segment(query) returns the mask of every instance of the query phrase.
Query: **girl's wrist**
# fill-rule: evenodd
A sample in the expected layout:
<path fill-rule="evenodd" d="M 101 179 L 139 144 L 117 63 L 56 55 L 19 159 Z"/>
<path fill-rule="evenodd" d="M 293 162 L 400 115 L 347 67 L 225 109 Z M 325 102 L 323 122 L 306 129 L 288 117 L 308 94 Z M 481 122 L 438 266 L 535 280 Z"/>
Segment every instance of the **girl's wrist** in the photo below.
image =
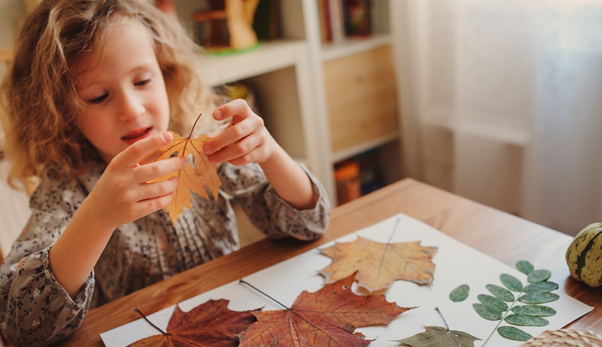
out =
<path fill-rule="evenodd" d="M 98 208 L 95 204 L 94 198 L 94 194 L 90 194 L 84 200 L 77 211 L 79 217 L 86 221 L 91 225 L 93 225 L 95 230 L 102 231 L 111 232 L 115 230 L 118 226 L 111 222 L 111 218 L 102 214 L 102 208 Z"/>
<path fill-rule="evenodd" d="M 258 163 L 264 172 L 269 171 L 276 169 L 280 164 L 281 166 L 284 159 L 285 161 L 288 155 L 281 146 L 274 141 L 275 143 L 273 151 L 270 154 L 262 163 Z"/>

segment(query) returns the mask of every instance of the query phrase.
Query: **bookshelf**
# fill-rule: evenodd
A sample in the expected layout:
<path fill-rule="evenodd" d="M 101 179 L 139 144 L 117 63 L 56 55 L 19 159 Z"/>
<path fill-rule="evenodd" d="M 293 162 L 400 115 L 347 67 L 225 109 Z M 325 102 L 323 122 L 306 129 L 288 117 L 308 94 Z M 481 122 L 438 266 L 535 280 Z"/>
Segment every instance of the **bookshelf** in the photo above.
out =
<path fill-rule="evenodd" d="M 262 41 L 257 49 L 249 52 L 224 56 L 203 56 L 203 75 L 207 84 L 212 86 L 240 80 L 253 86 L 258 103 L 267 128 L 288 153 L 298 161 L 306 164 L 323 183 L 336 206 L 336 183 L 334 177 L 334 164 L 367 151 L 378 149 L 378 166 L 385 185 L 402 178 L 401 133 L 401 115 L 395 79 L 393 52 L 394 41 L 391 36 L 389 2 L 395 0 L 372 0 L 373 34 L 368 37 L 354 38 L 348 37 L 327 43 L 322 40 L 319 0 L 279 0 L 281 38 L 275 41 Z M 183 16 L 197 10 L 194 0 L 173 0 L 178 13 L 185 25 L 191 26 L 190 19 Z M 336 113 L 345 118 L 345 108 L 361 109 L 356 117 L 337 121 L 331 119 Z M 385 64 L 376 61 L 372 70 L 367 67 L 373 54 L 387 55 Z M 358 141 L 347 141 L 339 147 L 335 145 L 341 136 L 354 136 Z M 367 91 L 356 96 L 345 95 L 350 83 L 354 84 L 354 93 Z M 367 130 L 372 124 L 381 124 L 380 129 Z M 354 76 L 347 83 L 345 69 Z M 381 65 L 387 65 L 390 71 L 378 70 Z M 344 70 L 336 68 L 346 63 Z M 381 117 L 382 113 L 387 113 L 386 120 Z M 353 118 L 358 125 L 353 129 Z M 371 99 L 363 94 L 371 94 Z M 365 72 L 358 71 L 367 68 Z"/>

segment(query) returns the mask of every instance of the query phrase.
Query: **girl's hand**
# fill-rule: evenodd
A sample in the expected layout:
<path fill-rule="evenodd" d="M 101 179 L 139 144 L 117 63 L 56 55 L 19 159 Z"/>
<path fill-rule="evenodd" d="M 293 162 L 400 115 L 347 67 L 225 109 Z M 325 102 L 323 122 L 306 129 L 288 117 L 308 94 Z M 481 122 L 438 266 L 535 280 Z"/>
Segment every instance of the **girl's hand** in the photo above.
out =
<path fill-rule="evenodd" d="M 214 111 L 213 116 L 217 121 L 232 118 L 231 122 L 216 129 L 209 137 L 214 137 L 205 143 L 203 149 L 211 162 L 228 162 L 232 164 L 241 166 L 253 162 L 261 164 L 268 161 L 278 146 L 276 142 L 271 135 L 266 129 L 262 118 L 255 114 L 244 100 L 237 99 L 221 106 Z"/>
<path fill-rule="evenodd" d="M 185 167 L 187 163 L 186 158 L 176 157 L 148 164 L 140 165 L 140 161 L 147 155 L 172 141 L 173 137 L 168 131 L 139 141 L 130 146 L 112 160 L 86 200 L 88 200 L 88 207 L 94 210 L 96 215 L 101 216 L 100 223 L 112 229 L 145 216 L 168 205 L 172 199 L 172 193 L 180 183 L 176 177 L 162 182 L 145 183 L 149 181 Z"/>

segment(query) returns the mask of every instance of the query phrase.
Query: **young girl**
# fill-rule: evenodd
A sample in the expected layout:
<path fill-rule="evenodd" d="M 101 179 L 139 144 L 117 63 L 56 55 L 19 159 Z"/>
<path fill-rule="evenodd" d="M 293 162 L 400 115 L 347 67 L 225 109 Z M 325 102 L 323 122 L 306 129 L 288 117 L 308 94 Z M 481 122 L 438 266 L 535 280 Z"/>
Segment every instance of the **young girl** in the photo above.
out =
<path fill-rule="evenodd" d="M 66 337 L 80 326 L 87 310 L 238 249 L 239 245 L 234 214 L 226 194 L 237 200 L 255 225 L 270 237 L 291 237 L 311 241 L 325 232 L 329 217 L 329 204 L 323 187 L 307 170 L 294 162 L 268 133 L 260 117 L 253 113 L 244 101 L 235 100 L 215 109 L 212 114 L 215 121 L 232 120 L 214 131 L 204 148 L 211 161 L 219 163 L 218 172 L 222 185 L 217 201 L 210 201 L 194 195 L 191 209 L 186 209 L 174 226 L 163 208 L 171 201 L 178 179 L 155 183 L 144 183 L 185 166 L 187 161 L 177 157 L 150 164 L 140 164 L 141 158 L 173 140 L 168 127 L 183 135 L 189 133 L 191 121 L 202 109 L 206 113 L 201 119 L 210 120 L 213 98 L 200 84 L 194 64 L 197 59 L 193 43 L 175 20 L 139 0 L 45 0 L 26 20 L 16 44 L 14 64 L 3 85 L 2 99 L 5 110 L 2 122 L 6 135 L 6 153 L 13 163 L 9 182 L 37 175 L 42 182 L 29 201 L 33 214 L 2 266 L 0 277 L 0 329 L 14 345 L 41 346 Z"/>

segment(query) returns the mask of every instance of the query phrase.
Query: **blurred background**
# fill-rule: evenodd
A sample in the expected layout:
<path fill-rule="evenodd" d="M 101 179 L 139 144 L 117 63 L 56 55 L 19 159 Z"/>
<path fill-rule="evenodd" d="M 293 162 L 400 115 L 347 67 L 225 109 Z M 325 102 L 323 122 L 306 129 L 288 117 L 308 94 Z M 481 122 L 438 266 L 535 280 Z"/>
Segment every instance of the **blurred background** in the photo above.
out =
<path fill-rule="evenodd" d="M 573 235 L 590 222 L 602 220 L 602 140 L 599 133 L 602 128 L 602 2 L 596 1 L 537 0 L 532 1 L 472 0 L 409 0 L 398 3 L 403 36 L 404 103 L 407 164 L 408 175 L 469 198 L 569 234 Z"/>
<path fill-rule="evenodd" d="M 306 165 L 319 177 L 338 206 L 407 176 L 573 236 L 584 226 L 602 219 L 602 81 L 602 1 L 584 0 L 160 0 L 153 3 L 180 20 L 205 51 L 206 83 L 229 98 L 242 97 L 248 100 L 277 140 L 295 159 Z M 27 194 L 9 190 L 4 181 L 7 162 L 0 160 L 0 217 L 3 225 L 0 242 L 4 251 L 28 218 Z M 0 0 L 0 59 L 0 77 L 8 67 L 16 34 L 27 12 L 36 5 L 36 0 Z M 245 13 L 235 19 L 226 9 L 234 2 L 244 3 Z M 227 24 L 245 17 L 247 33 L 234 32 Z M 244 245 L 262 236 L 258 234 L 242 241 Z M 241 218 L 243 228 L 253 229 Z"/>

